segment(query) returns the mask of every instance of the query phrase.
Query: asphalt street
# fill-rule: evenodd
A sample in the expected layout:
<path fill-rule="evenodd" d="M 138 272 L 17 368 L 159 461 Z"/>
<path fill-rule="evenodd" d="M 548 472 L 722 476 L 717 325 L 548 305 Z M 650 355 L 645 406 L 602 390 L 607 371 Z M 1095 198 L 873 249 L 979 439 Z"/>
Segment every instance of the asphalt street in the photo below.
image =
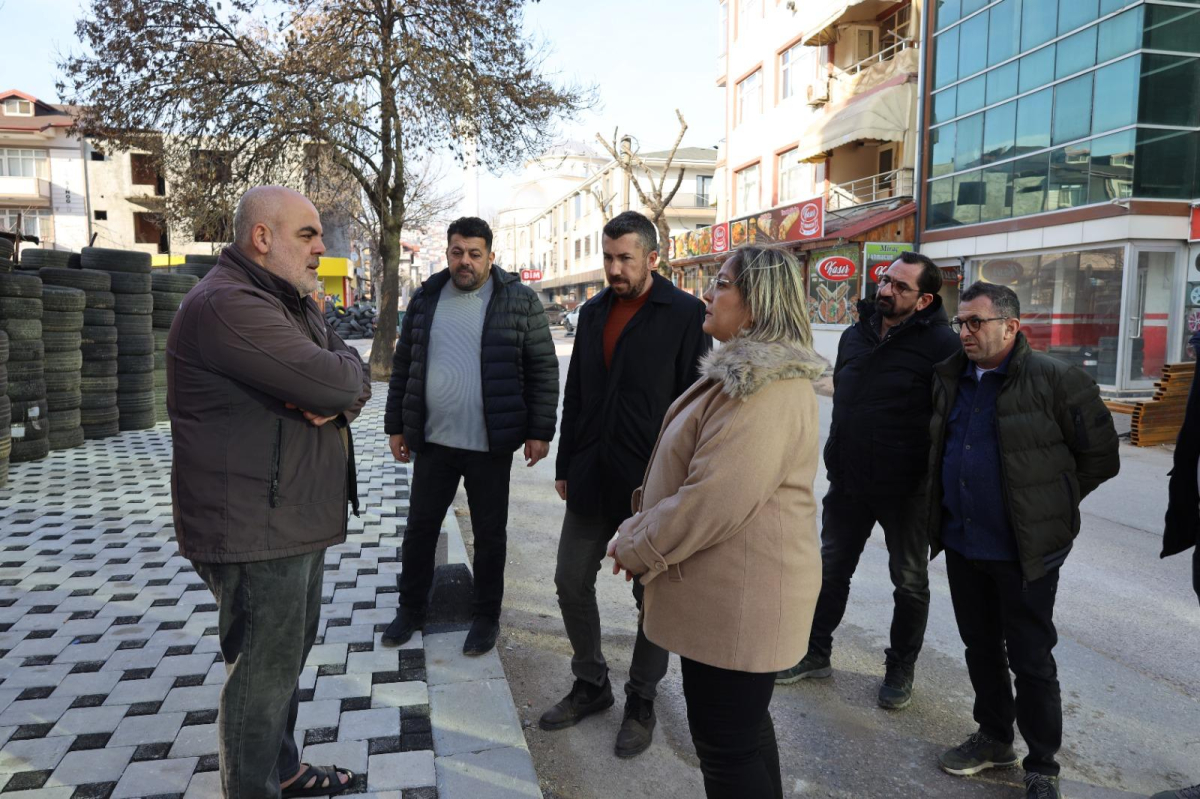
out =
<path fill-rule="evenodd" d="M 1062 572 L 1056 614 L 1060 640 L 1056 652 L 1064 704 L 1063 788 L 1065 796 L 1094 799 L 1139 796 L 1200 781 L 1200 608 L 1191 587 L 1191 554 L 1159 560 L 1170 453 L 1164 448 L 1141 450 L 1125 445 L 1120 475 L 1083 502 L 1083 532 Z M 886 712 L 875 705 L 892 609 L 886 550 L 878 529 L 868 544 L 855 579 L 844 622 L 835 637 L 832 679 L 777 688 L 772 705 L 787 793 L 807 797 L 1021 797 L 1019 768 L 965 779 L 939 772 L 935 756 L 973 732 L 972 696 L 950 602 L 943 558 L 931 563 L 931 611 L 925 646 L 918 664 L 913 705 L 901 712 Z M 548 459 L 530 469 L 514 458 L 506 597 L 499 648 L 545 794 L 566 799 L 704 796 L 688 729 L 676 657 L 660 690 L 656 738 L 651 750 L 633 761 L 621 761 L 611 753 L 622 704 L 571 729 L 547 734 L 536 727 L 537 716 L 570 689 L 569 648 L 558 612 L 552 576 L 564 505 L 553 491 L 555 446 Z M 637 618 L 627 583 L 603 570 L 597 580 L 611 674 L 619 695 L 628 666 Z M 573 339 L 555 330 L 563 380 Z M 822 439 L 828 429 L 831 400 L 821 398 Z M 455 507 L 465 523 L 466 499 L 461 489 Z M 822 474 L 815 489 L 820 496 L 828 488 Z"/>

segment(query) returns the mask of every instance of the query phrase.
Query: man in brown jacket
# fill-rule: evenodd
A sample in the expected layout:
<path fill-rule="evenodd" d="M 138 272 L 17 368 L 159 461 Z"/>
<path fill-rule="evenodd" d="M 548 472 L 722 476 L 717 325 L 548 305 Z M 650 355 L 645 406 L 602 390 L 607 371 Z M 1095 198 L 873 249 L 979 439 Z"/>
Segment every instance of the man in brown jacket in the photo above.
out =
<path fill-rule="evenodd" d="M 347 789 L 355 775 L 345 769 L 301 764 L 295 740 L 301 670 L 317 634 L 325 548 L 345 541 L 348 502 L 357 507 L 350 425 L 370 396 L 369 376 L 357 352 L 346 346 L 326 325 L 310 295 L 316 289 L 318 257 L 325 251 L 318 211 L 302 194 L 280 187 L 258 187 L 244 194 L 234 218 L 235 244 L 224 249 L 217 265 L 184 299 L 170 332 L 167 345 L 168 403 L 174 446 L 172 485 L 175 530 L 181 554 L 190 560 L 217 600 L 221 651 L 228 671 L 217 716 L 222 794 L 243 797 L 286 797 L 328 795 Z"/>

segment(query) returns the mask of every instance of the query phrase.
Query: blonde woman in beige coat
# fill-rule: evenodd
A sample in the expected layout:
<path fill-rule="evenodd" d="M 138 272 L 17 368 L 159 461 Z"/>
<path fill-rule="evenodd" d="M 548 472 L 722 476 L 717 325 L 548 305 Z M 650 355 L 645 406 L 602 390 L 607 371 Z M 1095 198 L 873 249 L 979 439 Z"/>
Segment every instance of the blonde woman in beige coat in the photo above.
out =
<path fill-rule="evenodd" d="M 813 483 L 818 463 L 818 409 L 811 381 L 822 373 L 824 363 L 812 350 L 802 272 L 795 258 L 780 250 L 746 247 L 727 260 L 704 296 L 707 306 L 704 330 L 724 345 L 701 360 L 701 377 L 668 411 L 642 486 L 633 496 L 634 515 L 622 524 L 609 549 L 617 571 L 639 578 L 644 586 L 644 632 L 653 643 L 680 655 L 689 723 L 708 798 L 753 799 L 783 796 L 774 729 L 768 709 L 776 672 L 804 654 L 822 577 Z"/>

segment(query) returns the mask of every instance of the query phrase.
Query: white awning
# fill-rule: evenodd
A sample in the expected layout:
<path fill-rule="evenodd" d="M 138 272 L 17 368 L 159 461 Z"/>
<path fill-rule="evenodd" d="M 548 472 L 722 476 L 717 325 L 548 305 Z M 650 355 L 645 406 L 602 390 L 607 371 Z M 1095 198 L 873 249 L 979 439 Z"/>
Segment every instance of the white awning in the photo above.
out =
<path fill-rule="evenodd" d="M 869 21 L 874 22 L 881 13 L 896 5 L 895 0 L 839 0 L 841 1 L 829 4 L 811 24 L 806 24 L 803 44 L 809 46 L 821 46 L 837 40 L 837 26 L 855 22 Z"/>
<path fill-rule="evenodd" d="M 806 130 L 800 142 L 798 155 L 801 160 L 824 160 L 825 154 L 838 147 L 857 141 L 879 141 L 902 142 L 908 134 L 914 118 L 917 93 L 916 83 L 908 82 L 893 86 L 856 98 L 818 119 Z"/>

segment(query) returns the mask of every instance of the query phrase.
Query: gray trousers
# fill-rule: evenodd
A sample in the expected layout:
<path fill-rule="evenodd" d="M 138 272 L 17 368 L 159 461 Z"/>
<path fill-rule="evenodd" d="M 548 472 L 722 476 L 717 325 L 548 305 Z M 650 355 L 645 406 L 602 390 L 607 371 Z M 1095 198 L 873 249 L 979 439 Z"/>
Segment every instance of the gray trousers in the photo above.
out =
<path fill-rule="evenodd" d="M 212 592 L 219 610 L 218 628 L 222 656 L 226 666 L 226 679 L 220 698 L 218 717 L 218 741 L 222 794 L 227 799 L 277 799 L 281 792 L 280 783 L 296 775 L 301 767 L 295 736 L 301 671 L 318 632 L 325 549 L 311 553 L 261 562 L 218 564 L 193 562 L 194 567 Z"/>
<path fill-rule="evenodd" d="M 601 626 L 596 597 L 596 576 L 603 564 L 608 543 L 618 526 L 600 517 L 586 517 L 567 510 L 564 518 L 557 558 L 555 581 L 560 608 L 567 634 L 573 648 L 572 671 L 576 678 L 597 686 L 604 685 L 609 670 L 601 648 Z M 667 672 L 670 652 L 646 640 L 640 618 L 644 586 L 636 579 L 632 582 L 634 599 L 639 610 L 639 623 L 625 693 L 651 701 L 655 700 L 658 684 Z"/>

